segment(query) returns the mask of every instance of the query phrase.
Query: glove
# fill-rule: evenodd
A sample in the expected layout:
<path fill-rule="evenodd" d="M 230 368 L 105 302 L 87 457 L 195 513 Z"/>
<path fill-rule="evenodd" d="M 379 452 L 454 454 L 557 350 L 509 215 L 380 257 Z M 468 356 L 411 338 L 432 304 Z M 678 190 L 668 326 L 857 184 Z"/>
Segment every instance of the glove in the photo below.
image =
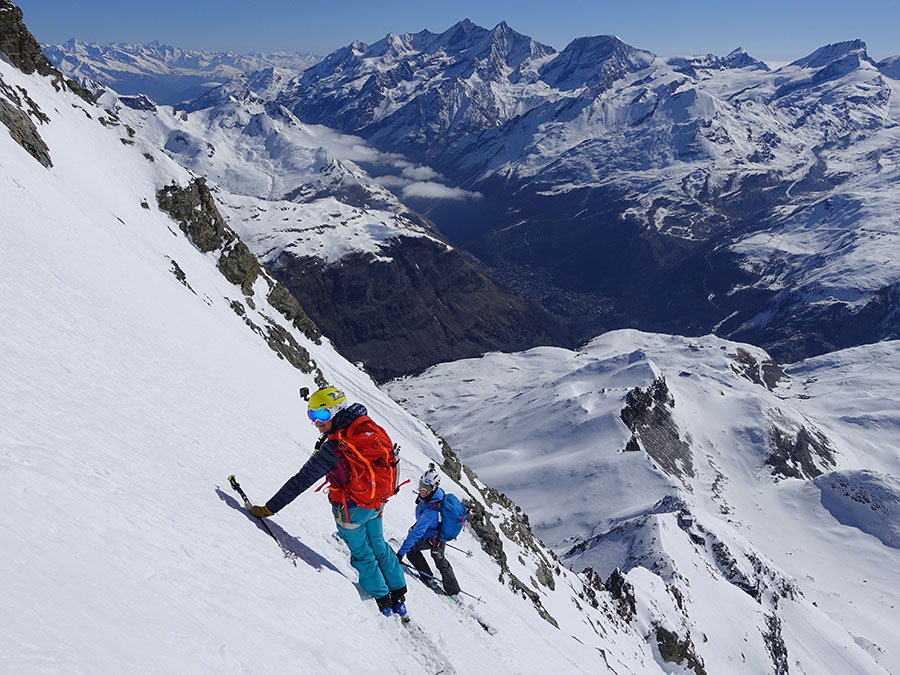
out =
<path fill-rule="evenodd" d="M 252 505 L 248 507 L 248 509 L 250 514 L 258 518 L 265 518 L 275 515 L 267 506 L 258 506 Z"/>

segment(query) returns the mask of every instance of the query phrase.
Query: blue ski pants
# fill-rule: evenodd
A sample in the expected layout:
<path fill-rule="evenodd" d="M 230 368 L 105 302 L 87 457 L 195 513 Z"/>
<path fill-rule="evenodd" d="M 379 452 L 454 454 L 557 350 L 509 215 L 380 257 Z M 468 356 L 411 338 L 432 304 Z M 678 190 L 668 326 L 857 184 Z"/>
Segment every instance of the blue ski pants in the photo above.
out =
<path fill-rule="evenodd" d="M 333 504 L 332 509 L 340 536 L 348 545 L 351 555 L 351 564 L 359 573 L 359 582 L 363 589 L 375 598 L 382 598 L 391 591 L 403 588 L 406 584 L 403 571 L 395 554 L 384 540 L 383 531 L 382 509 L 368 509 L 358 506 L 348 508 L 349 514 L 345 514 L 343 506 Z"/>

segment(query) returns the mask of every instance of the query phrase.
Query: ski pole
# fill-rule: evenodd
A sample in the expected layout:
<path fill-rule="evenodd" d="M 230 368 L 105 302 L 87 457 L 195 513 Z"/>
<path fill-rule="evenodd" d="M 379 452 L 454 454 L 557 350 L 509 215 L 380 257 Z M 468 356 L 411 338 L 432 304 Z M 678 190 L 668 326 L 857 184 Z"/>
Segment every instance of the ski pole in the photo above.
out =
<path fill-rule="evenodd" d="M 419 570 L 413 566 L 401 561 L 400 562 L 401 566 L 413 571 L 422 576 L 427 577 L 437 582 L 439 581 L 437 578 L 430 574 L 423 572 Z M 475 599 L 479 603 L 487 602 L 482 600 L 480 596 L 476 596 L 463 590 L 459 592 Z"/>
<path fill-rule="evenodd" d="M 233 474 L 227 477 L 232 487 L 242 498 L 245 506 L 248 510 L 252 505 L 248 498 L 237 481 L 235 475 Z M 262 525 L 267 533 L 279 544 L 286 556 L 291 555 L 291 552 L 288 551 L 277 538 L 263 519 L 257 517 L 257 519 Z"/>
<path fill-rule="evenodd" d="M 445 541 L 446 546 L 455 550 L 465 553 L 467 558 L 471 558 L 473 556 L 473 552 L 470 550 L 464 550 Z"/>

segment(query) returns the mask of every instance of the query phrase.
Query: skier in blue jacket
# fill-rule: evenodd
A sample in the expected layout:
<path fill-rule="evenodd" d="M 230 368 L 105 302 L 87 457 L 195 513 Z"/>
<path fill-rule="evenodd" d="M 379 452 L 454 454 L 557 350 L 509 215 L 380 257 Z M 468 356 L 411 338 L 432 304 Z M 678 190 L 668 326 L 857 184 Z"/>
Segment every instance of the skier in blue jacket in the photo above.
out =
<path fill-rule="evenodd" d="M 460 589 L 451 565 L 445 556 L 445 542 L 440 539 L 440 518 L 441 508 L 445 493 L 439 486 L 440 476 L 432 463 L 420 479 L 418 494 L 416 501 L 416 521 L 397 553 L 398 559 L 402 561 L 404 554 L 420 573 L 428 575 L 425 579 L 433 578 L 431 571 L 422 551 L 428 549 L 441 576 L 444 591 L 450 596 L 458 594 Z"/>

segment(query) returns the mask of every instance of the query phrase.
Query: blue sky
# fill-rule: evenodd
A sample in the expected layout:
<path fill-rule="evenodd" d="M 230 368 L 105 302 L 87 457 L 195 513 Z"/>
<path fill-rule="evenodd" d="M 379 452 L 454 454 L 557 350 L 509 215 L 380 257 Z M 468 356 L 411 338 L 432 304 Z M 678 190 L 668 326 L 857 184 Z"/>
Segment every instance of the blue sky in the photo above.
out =
<path fill-rule="evenodd" d="M 178 47 L 240 52 L 293 50 L 324 55 L 357 39 L 371 44 L 389 32 L 443 31 L 464 17 L 489 29 L 504 19 L 512 28 L 560 50 L 576 36 L 615 34 L 631 45 L 665 56 L 705 53 L 725 54 L 740 45 L 758 59 L 790 62 L 827 43 L 860 38 L 867 43 L 870 55 L 877 60 L 900 53 L 900 5 L 894 0 L 743 1 L 657 0 L 597 0 L 491 1 L 450 0 L 437 3 L 426 0 L 391 2 L 276 0 L 163 0 L 128 2 L 117 0 L 13 0 L 24 10 L 26 23 L 41 43 L 60 43 L 74 36 L 83 41 L 145 43 L 155 39 Z"/>

